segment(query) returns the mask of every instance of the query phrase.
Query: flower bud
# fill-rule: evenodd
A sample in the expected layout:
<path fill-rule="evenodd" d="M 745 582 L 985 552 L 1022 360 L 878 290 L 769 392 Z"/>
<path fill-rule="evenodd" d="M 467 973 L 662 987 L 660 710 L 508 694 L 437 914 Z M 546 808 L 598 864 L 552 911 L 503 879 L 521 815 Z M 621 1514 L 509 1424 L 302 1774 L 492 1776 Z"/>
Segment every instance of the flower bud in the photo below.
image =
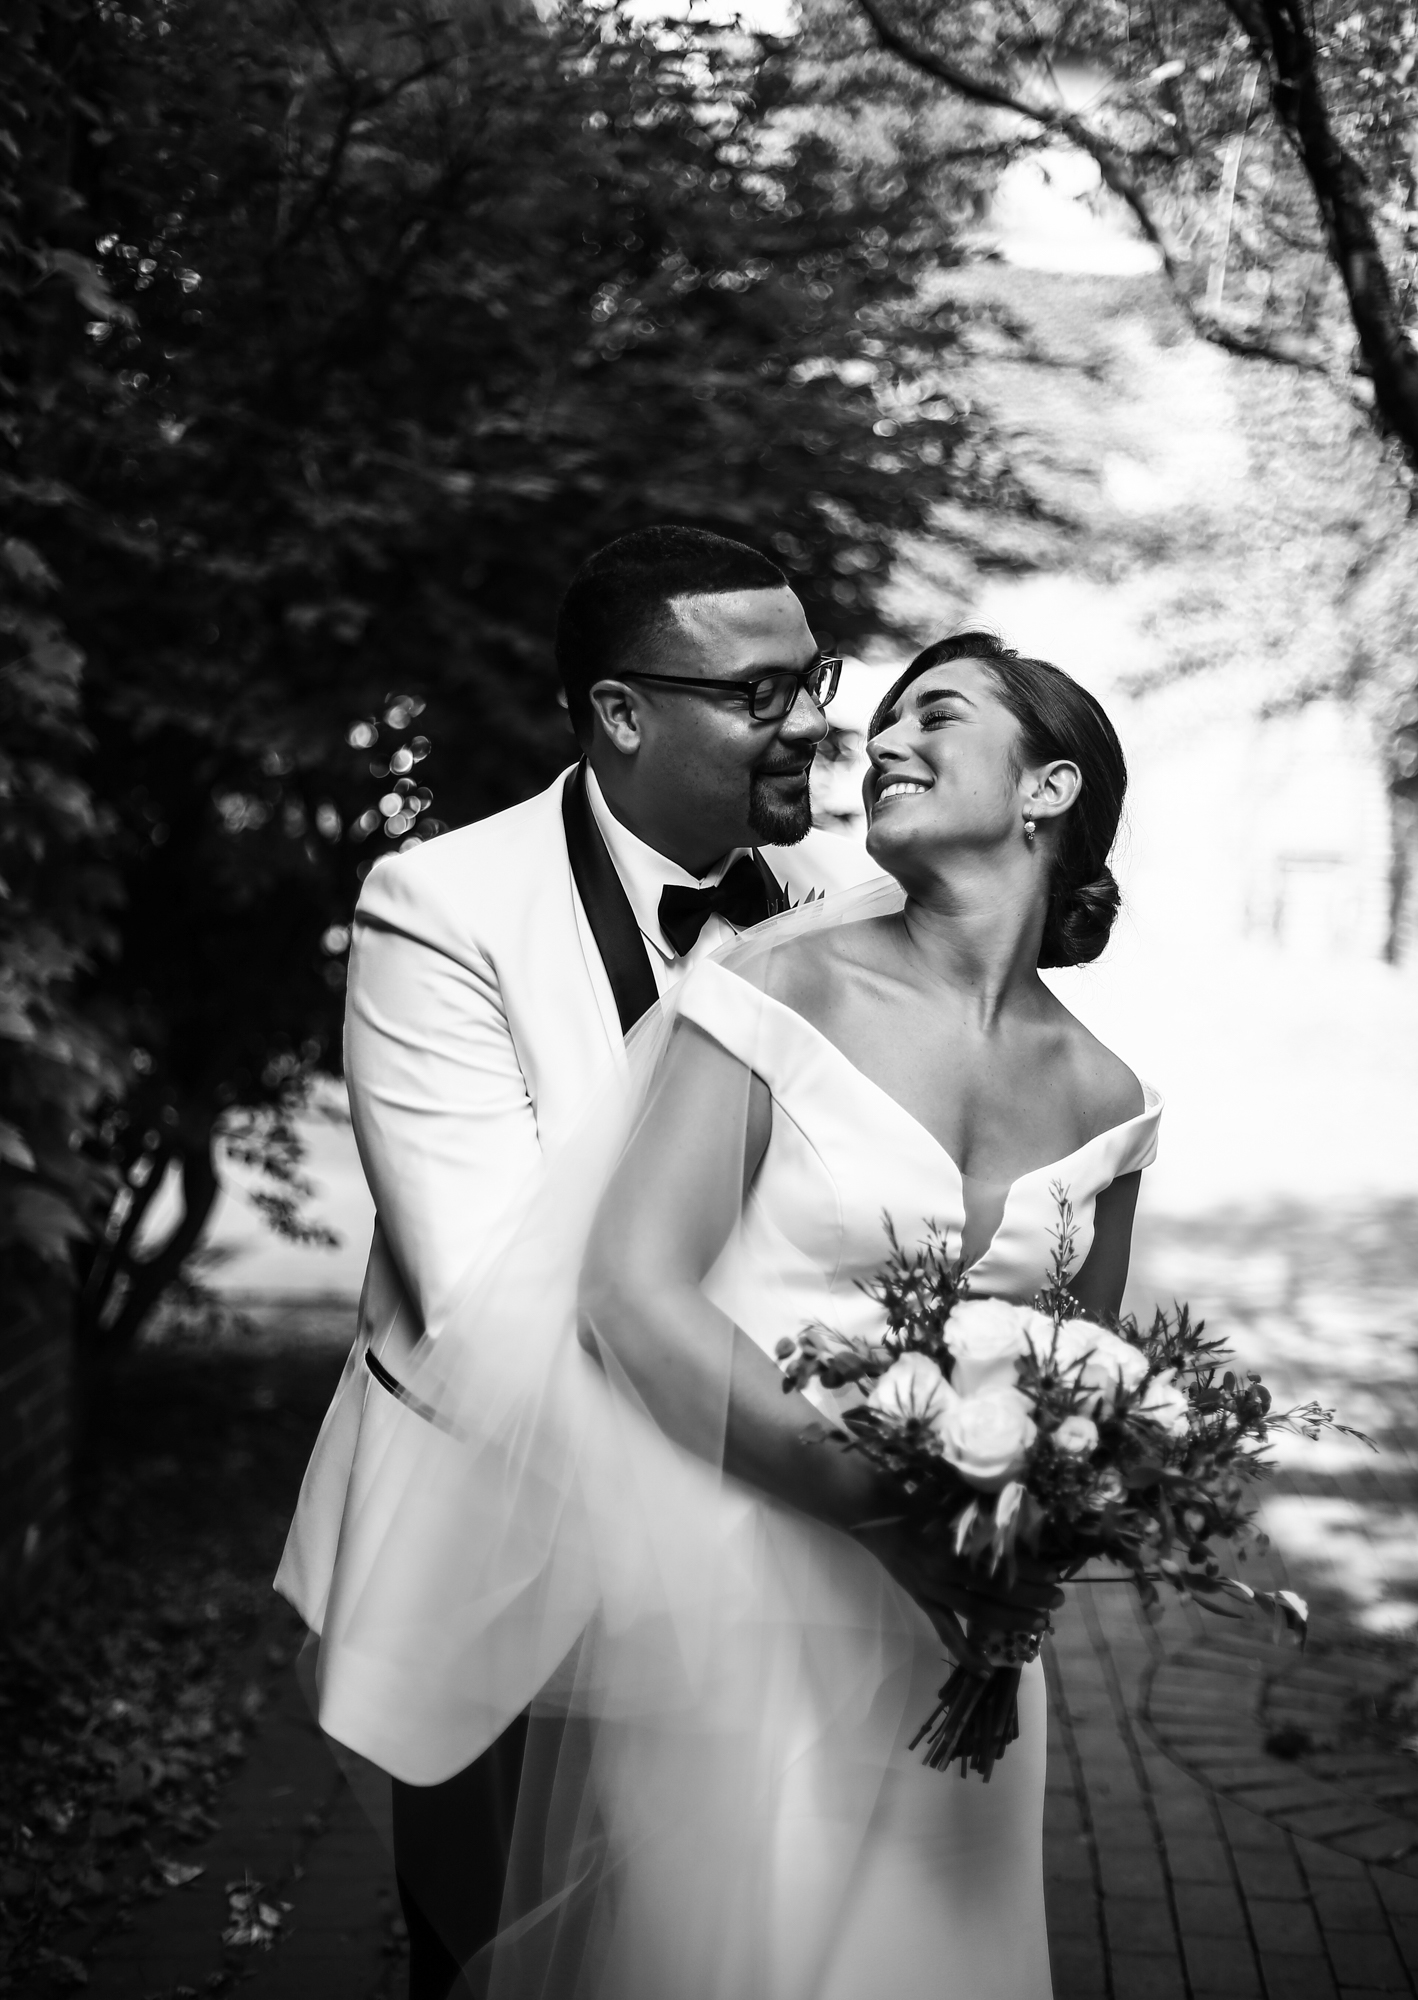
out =
<path fill-rule="evenodd" d="M 1099 1434 L 1096 1424 L 1087 1416 L 1080 1414 L 1071 1414 L 1062 1419 L 1052 1434 L 1054 1444 L 1060 1450 L 1074 1456 L 1083 1456 L 1093 1451 L 1098 1444 Z"/>

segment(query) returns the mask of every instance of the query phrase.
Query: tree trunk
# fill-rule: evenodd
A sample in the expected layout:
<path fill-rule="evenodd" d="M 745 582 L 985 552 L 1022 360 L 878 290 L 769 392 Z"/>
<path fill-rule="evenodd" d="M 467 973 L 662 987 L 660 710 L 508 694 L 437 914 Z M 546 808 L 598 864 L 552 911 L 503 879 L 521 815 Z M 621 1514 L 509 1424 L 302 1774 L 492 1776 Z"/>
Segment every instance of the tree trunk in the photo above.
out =
<path fill-rule="evenodd" d="M 1395 784 L 1390 791 L 1391 841 L 1389 932 L 1384 955 L 1389 964 L 1408 964 L 1418 953 L 1418 783 Z"/>
<path fill-rule="evenodd" d="M 91 1348 L 116 1352 L 130 1345 L 148 1315 L 180 1273 L 183 1265 L 197 1245 L 219 1192 L 215 1158 L 215 1121 L 204 1112 L 182 1119 L 176 1132 L 166 1139 L 113 1244 L 100 1250 L 81 1299 L 79 1327 L 81 1339 Z M 173 1159 L 179 1161 L 182 1215 L 163 1242 L 140 1259 L 131 1254 L 137 1230 Z"/>
<path fill-rule="evenodd" d="M 1269 72 L 1274 111 L 1295 147 L 1319 207 L 1331 259 L 1344 285 L 1361 356 L 1374 385 L 1376 410 L 1383 424 L 1402 444 L 1410 463 L 1418 468 L 1418 350 L 1408 338 L 1369 211 L 1362 168 L 1334 134 L 1320 79 L 1317 52 L 1303 0 L 1224 0 Z"/>
<path fill-rule="evenodd" d="M 127 1170 L 126 1185 L 132 1197 L 121 1224 L 112 1239 L 106 1237 L 95 1246 L 83 1277 L 76 1308 L 76 1331 L 82 1344 L 90 1344 L 103 1333 L 113 1296 L 128 1267 L 131 1245 L 163 1183 L 173 1150 L 165 1140 L 153 1151 L 144 1153 Z M 149 1170 L 140 1185 L 135 1186 L 132 1175 L 145 1160 Z"/>

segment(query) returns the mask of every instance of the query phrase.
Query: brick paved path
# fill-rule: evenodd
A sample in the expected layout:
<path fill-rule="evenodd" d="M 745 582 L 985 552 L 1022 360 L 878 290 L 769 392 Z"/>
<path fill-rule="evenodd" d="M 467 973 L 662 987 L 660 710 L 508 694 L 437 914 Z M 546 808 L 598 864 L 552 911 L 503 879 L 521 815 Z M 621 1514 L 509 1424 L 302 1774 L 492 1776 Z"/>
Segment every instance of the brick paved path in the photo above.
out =
<path fill-rule="evenodd" d="M 1197 1641 L 1199 1615 L 1170 1605 L 1155 1628 L 1141 1616 L 1130 1588 L 1081 1585 L 1061 1618 L 1048 1663 L 1052 1703 L 1046 1853 L 1047 1892 L 1057 2000 L 1318 2000 L 1369 2000 L 1373 1994 L 1418 1994 L 1418 1879 L 1299 1835 L 1218 1793 L 1167 1756 L 1141 1717 L 1145 1679 L 1155 1663 Z M 1191 1698 L 1197 1720 L 1229 1721 L 1232 1709 L 1217 1714 L 1218 1683 L 1198 1679 Z M 1294 1769 L 1270 1759 L 1282 1781 Z"/>
<path fill-rule="evenodd" d="M 1418 1879 L 1303 1838 L 1226 1799 L 1167 1755 L 1142 1717 L 1148 1671 L 1210 1636 L 1174 1605 L 1155 1627 L 1140 1615 L 1132 1591 L 1116 1584 L 1077 1586 L 1046 1657 L 1051 1703 L 1045 1882 L 1057 2000 L 1368 2000 L 1379 1994 L 1418 1995 Z M 251 2000 L 402 2000 L 403 1967 L 387 1852 L 329 1758 L 292 1679 L 228 1795 L 221 1833 L 196 1858 L 206 1869 L 200 1881 L 148 1908 L 131 1932 L 110 1942 L 92 1961 L 92 2000 L 165 2000 L 206 1991 L 212 1975 L 235 1970 Z M 269 1952 L 223 1950 L 227 1884 L 248 1872 L 290 1908 L 279 1943 Z M 1236 1719 L 1234 1704 L 1217 1711 L 1224 1680 L 1195 1675 L 1186 1680 L 1194 1714 L 1223 1728 Z M 1270 1760 L 1283 1781 L 1295 1768 Z"/>

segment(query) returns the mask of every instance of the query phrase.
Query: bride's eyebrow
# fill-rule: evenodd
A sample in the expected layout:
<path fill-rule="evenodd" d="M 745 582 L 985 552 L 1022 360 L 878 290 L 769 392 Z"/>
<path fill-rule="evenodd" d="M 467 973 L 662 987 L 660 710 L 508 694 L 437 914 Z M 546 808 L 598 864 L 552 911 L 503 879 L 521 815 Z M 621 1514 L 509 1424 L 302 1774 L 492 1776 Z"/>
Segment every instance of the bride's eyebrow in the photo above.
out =
<path fill-rule="evenodd" d="M 916 696 L 916 705 L 918 709 L 931 702 L 955 698 L 972 706 L 971 698 L 962 691 L 951 687 L 936 687 L 927 689 Z"/>

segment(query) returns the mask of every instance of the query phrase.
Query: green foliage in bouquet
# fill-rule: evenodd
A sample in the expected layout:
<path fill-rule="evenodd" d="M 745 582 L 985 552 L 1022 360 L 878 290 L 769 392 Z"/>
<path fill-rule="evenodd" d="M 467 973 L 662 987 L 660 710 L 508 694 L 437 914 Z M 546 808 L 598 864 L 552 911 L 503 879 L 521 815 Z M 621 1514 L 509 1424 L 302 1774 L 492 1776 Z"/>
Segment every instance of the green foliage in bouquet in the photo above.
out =
<path fill-rule="evenodd" d="M 1050 1279 L 1031 1307 L 970 1298 L 967 1274 L 936 1225 L 913 1247 L 904 1249 L 887 1217 L 888 1257 L 862 1289 L 880 1306 L 884 1323 L 879 1341 L 846 1341 L 817 1325 L 779 1347 L 787 1389 L 860 1387 L 864 1401 L 844 1413 L 849 1447 L 865 1453 L 900 1500 L 899 1516 L 926 1542 L 941 1542 L 990 1570 L 1011 1568 L 1020 1550 L 1068 1581 L 1093 1561 L 1117 1564 L 1151 1607 L 1163 1582 L 1212 1611 L 1237 1616 L 1236 1600 L 1271 1613 L 1277 1630 L 1304 1634 L 1308 1607 L 1293 1591 L 1260 1591 L 1225 1573 L 1212 1544 L 1228 1543 L 1239 1558 L 1258 1540 L 1250 1489 L 1272 1469 L 1268 1449 L 1276 1434 L 1360 1436 L 1315 1401 L 1278 1412 L 1258 1372 L 1243 1368 L 1184 1303 L 1155 1313 L 1145 1332 L 1134 1317 L 1090 1321 L 1068 1285 L 1076 1258 L 1076 1221 L 1066 1188 L 1054 1186 L 1058 1217 Z M 932 1765 L 960 1758 L 986 1775 L 1015 1731 L 1015 1669 L 991 1674 L 994 1690 L 958 1669 L 925 1733 L 933 1730 Z"/>

